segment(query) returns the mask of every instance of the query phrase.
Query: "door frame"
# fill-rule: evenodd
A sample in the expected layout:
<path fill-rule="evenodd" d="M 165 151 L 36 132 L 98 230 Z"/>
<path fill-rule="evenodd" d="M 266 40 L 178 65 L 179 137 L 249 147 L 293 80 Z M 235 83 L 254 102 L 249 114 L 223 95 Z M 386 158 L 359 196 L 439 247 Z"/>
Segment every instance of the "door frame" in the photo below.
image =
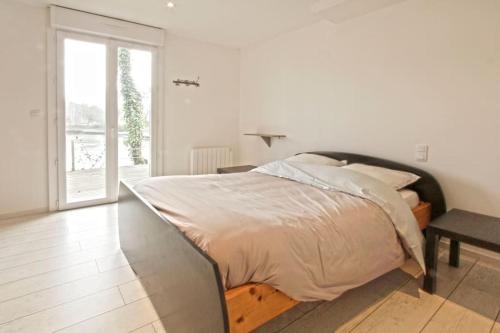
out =
<path fill-rule="evenodd" d="M 162 53 L 162 47 L 153 46 L 106 37 L 102 37 L 84 33 L 61 30 L 48 29 L 48 49 L 47 53 L 48 71 L 47 81 L 48 85 L 47 109 L 48 109 L 48 142 L 49 206 L 49 211 L 70 209 L 114 202 L 118 200 L 118 165 L 117 126 L 118 122 L 117 85 L 117 49 L 121 46 L 133 49 L 150 51 L 152 56 L 151 127 L 151 148 L 150 176 L 162 174 L 162 160 L 161 155 L 162 137 L 161 133 L 162 123 L 161 111 L 163 100 L 161 94 L 162 81 L 160 74 L 163 66 L 159 60 Z M 106 48 L 106 193 L 106 198 L 68 203 L 66 197 L 66 158 L 61 158 L 66 152 L 65 123 L 64 61 L 64 41 L 67 38 L 103 44 Z"/>

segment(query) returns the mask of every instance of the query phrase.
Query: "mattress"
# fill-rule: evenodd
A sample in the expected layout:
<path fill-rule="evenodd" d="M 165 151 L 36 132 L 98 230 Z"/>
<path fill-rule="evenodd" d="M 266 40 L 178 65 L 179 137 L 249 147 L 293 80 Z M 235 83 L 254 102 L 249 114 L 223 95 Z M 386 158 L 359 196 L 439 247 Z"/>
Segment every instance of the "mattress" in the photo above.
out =
<path fill-rule="evenodd" d="M 405 201 L 410 207 L 412 209 L 416 208 L 419 204 L 420 203 L 420 199 L 417 192 L 408 189 L 405 189 L 398 191 L 402 197 Z"/>

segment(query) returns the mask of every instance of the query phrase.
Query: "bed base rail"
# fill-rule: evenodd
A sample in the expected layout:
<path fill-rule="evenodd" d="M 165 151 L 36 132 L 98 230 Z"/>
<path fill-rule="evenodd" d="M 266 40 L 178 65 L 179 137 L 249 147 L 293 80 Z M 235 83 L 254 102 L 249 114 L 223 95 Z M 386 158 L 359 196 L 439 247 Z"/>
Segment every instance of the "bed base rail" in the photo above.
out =
<path fill-rule="evenodd" d="M 118 207 L 118 217 L 120 244 L 122 250 L 134 271 L 139 275 L 146 274 L 150 276 L 156 275 L 155 281 L 160 281 L 160 286 L 143 283 L 143 287 L 150 296 L 151 301 L 158 315 L 168 332 L 184 333 L 201 332 L 229 332 L 228 319 L 223 287 L 217 264 L 165 218 L 130 187 L 122 181 L 120 187 Z"/>
<path fill-rule="evenodd" d="M 230 330 L 231 333 L 247 333 L 255 329 L 297 305 L 299 302 L 291 298 L 269 285 L 260 283 L 249 283 L 226 291 L 225 295 L 227 307 Z"/>

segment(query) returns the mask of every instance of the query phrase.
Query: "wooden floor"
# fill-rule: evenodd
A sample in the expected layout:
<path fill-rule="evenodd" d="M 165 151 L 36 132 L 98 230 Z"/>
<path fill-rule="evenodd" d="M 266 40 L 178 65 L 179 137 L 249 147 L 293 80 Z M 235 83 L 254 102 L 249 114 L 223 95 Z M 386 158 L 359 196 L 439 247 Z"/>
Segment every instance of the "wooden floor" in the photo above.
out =
<path fill-rule="evenodd" d="M 157 333 L 165 331 L 149 298 L 142 285 L 155 285 L 155 276 L 136 276 L 119 250 L 115 204 L 0 222 L 0 332 L 128 332 Z M 444 250 L 438 271 L 438 293 L 432 296 L 420 290 L 421 283 L 398 269 L 364 286 L 349 292 L 333 302 L 303 303 L 259 329 L 258 333 L 271 332 L 403 332 L 489 332 L 500 333 L 500 263 L 470 254 L 463 254 L 461 268 L 448 267 Z"/>

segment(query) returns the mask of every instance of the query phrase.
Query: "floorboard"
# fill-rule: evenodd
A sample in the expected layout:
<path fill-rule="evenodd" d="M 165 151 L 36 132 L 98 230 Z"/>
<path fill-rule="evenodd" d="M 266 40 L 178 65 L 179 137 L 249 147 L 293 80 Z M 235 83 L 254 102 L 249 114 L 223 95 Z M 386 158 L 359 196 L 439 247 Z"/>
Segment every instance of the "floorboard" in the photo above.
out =
<path fill-rule="evenodd" d="M 493 326 L 491 332 L 492 333 L 500 333 L 500 311 L 497 316 L 496 321 Z"/>
<path fill-rule="evenodd" d="M 126 304 L 134 302 L 140 299 L 144 298 L 161 291 L 163 285 L 159 279 L 159 275 L 151 275 L 128 283 L 120 286 L 120 291 Z"/>
<path fill-rule="evenodd" d="M 159 319 L 158 315 L 152 302 L 149 298 L 145 298 L 138 301 L 128 304 L 117 309 L 100 315 L 80 323 L 59 331 L 62 333 L 86 333 L 90 332 L 99 333 L 111 333 L 128 332 L 132 331 Z"/>
<path fill-rule="evenodd" d="M 126 258 L 123 253 L 122 254 L 121 251 L 111 256 L 103 257 L 96 259 L 96 261 L 99 271 L 104 272 L 113 269 L 121 267 L 126 266 L 129 264 Z M 117 244 L 111 244 L 110 247 L 115 248 Z"/>
<path fill-rule="evenodd" d="M 460 285 L 450 296 L 429 322 L 423 331 L 424 333 L 445 332 L 462 332 L 489 333 L 494 323 L 499 310 L 500 301 L 491 295 L 471 287 Z"/>
<path fill-rule="evenodd" d="M 71 247 L 65 246 L 58 246 L 17 255 L 15 255 L 3 258 L 0 259 L 0 271 L 28 264 L 39 261 L 73 254 L 73 253 L 81 251 L 81 246 L 77 243 Z"/>
<path fill-rule="evenodd" d="M 350 291 L 333 301 L 329 302 L 323 302 L 317 307 L 289 325 L 282 328 L 280 332 L 345 332 L 349 331 L 358 323 L 368 316 L 384 302 L 388 297 L 409 280 L 408 276 L 399 270 L 395 270 L 363 286 Z M 274 323 L 269 323 L 262 327 L 258 332 L 272 332 Z M 279 318 L 273 321 L 282 320 Z"/>
<path fill-rule="evenodd" d="M 156 333 L 167 333 L 165 328 L 164 325 L 161 320 L 159 320 L 152 323 L 152 324 L 154 328 Z"/>
<path fill-rule="evenodd" d="M 475 260 L 469 260 L 463 258 L 461 267 L 453 270 L 446 263 L 445 258 L 441 257 L 438 266 L 437 290 L 435 294 L 431 295 L 425 292 L 420 288 L 422 285 L 422 277 L 418 279 L 410 279 L 403 287 L 396 291 L 387 301 L 351 331 L 356 333 L 367 332 L 418 332 L 422 330 L 433 315 L 456 287 L 474 264 Z"/>
<path fill-rule="evenodd" d="M 137 279 L 135 274 L 130 267 L 124 267 L 118 269 L 96 274 L 79 280 L 63 284 L 47 289 L 16 298 L 0 303 L 0 324 L 10 321 L 63 304 L 72 302 L 84 297 L 115 287 L 125 284 Z"/>
<path fill-rule="evenodd" d="M 479 333 L 483 332 L 488 333 L 493 326 L 500 310 L 500 270 L 494 266 L 490 260 L 484 259 L 480 259 L 465 277 L 439 310 L 429 322 L 423 332 L 475 332 Z"/>
<path fill-rule="evenodd" d="M 147 325 L 142 327 L 138 329 L 131 331 L 131 333 L 156 333 L 155 329 L 152 323 Z"/>
<path fill-rule="evenodd" d="M 83 298 L 77 301 L 68 303 L 46 310 L 27 316 L 0 326 L 0 333 L 14 332 L 21 333 L 31 333 L 35 332 L 40 333 L 46 333 L 53 332 L 86 320 L 106 312 L 123 306 L 123 302 L 117 287 L 108 290 Z M 91 330 L 86 332 L 93 332 Z"/>
<path fill-rule="evenodd" d="M 99 266 L 99 262 L 105 262 L 113 259 L 117 256 L 123 256 L 116 247 L 111 248 L 103 248 L 85 251 L 80 251 L 48 259 L 42 260 L 27 264 L 16 266 L 12 268 L 6 269 L 0 271 L 0 285 L 22 279 L 32 276 L 74 266 L 80 264 L 97 261 L 97 264 L 100 271 L 105 271 L 114 268 L 124 266 L 128 264 L 126 261 L 120 265 L 109 265 L 103 267 Z"/>
<path fill-rule="evenodd" d="M 8 300 L 52 287 L 69 282 L 81 279 L 98 273 L 97 267 L 94 261 L 88 263 L 72 266 L 68 268 L 42 274 L 36 275 L 20 280 L 6 284 L 0 286 L 0 303 Z"/>

